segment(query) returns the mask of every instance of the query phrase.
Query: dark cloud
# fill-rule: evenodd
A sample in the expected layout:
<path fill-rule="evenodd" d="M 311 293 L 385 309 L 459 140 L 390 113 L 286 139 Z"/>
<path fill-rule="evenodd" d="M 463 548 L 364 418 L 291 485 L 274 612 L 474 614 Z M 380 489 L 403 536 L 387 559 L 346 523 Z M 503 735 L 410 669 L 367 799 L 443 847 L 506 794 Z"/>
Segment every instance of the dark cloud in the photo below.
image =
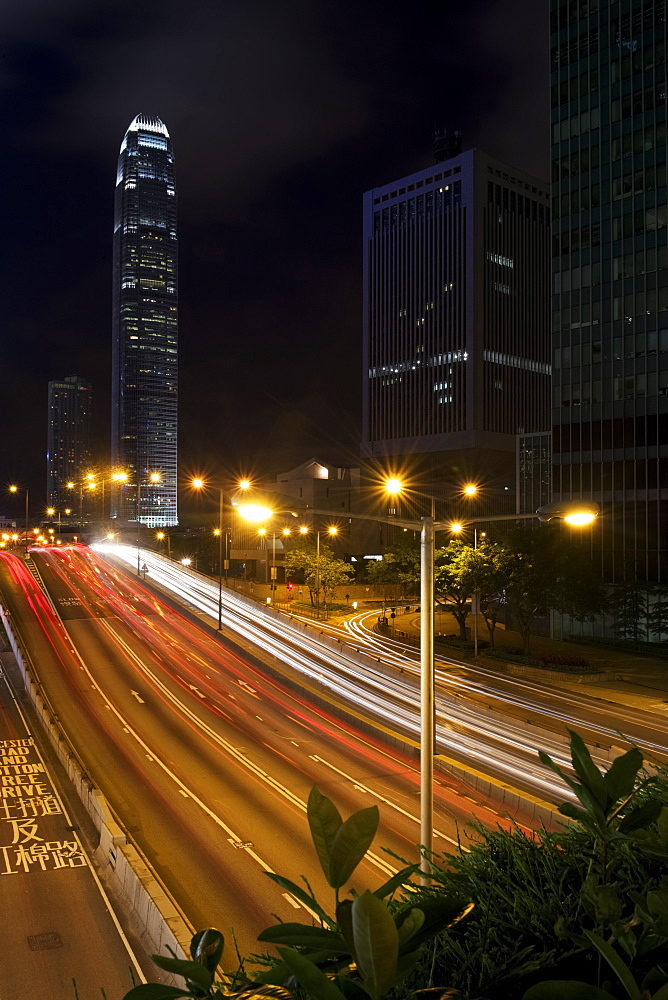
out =
<path fill-rule="evenodd" d="M 373 2 L 300 0 L 162 0 L 24 0 L 0 10 L 0 112 L 0 165 L 5 206 L 1 291 L 3 304 L 0 479 L 20 477 L 43 489 L 47 379 L 77 372 L 95 382 L 96 436 L 101 459 L 107 446 L 109 401 L 111 234 L 116 157 L 126 127 L 138 111 L 160 115 L 174 139 L 179 200 L 181 335 L 181 454 L 185 465 L 287 465 L 313 453 L 340 461 L 355 461 L 360 422 L 361 196 L 366 189 L 429 164 L 433 124 L 462 128 L 466 146 L 478 145 L 515 166 L 545 175 L 547 165 L 547 4 L 533 0 L 424 2 L 395 6 Z"/>

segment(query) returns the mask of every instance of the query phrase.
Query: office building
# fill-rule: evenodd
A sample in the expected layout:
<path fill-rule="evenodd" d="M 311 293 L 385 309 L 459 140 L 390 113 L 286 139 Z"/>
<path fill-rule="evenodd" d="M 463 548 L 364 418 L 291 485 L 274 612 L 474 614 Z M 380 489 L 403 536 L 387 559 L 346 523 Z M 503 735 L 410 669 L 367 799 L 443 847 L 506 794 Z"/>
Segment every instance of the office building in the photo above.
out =
<path fill-rule="evenodd" d="M 439 163 L 364 194 L 364 268 L 363 455 L 377 466 L 435 482 L 474 481 L 508 487 L 515 497 L 516 434 L 544 431 L 549 427 L 550 366 L 549 361 L 549 186 L 474 149 L 461 154 L 458 142 L 443 143 L 437 135 Z"/>
<path fill-rule="evenodd" d="M 66 487 L 68 482 L 80 482 L 91 462 L 92 385 L 87 381 L 73 374 L 60 380 L 53 380 L 48 383 L 47 477 L 47 497 L 49 506 L 59 508 L 71 505 L 71 494 Z"/>
<path fill-rule="evenodd" d="M 138 115 L 129 127 L 121 145 L 116 182 L 113 264 L 112 444 L 112 467 L 128 473 L 127 485 L 113 491 L 112 516 L 139 521 L 149 526 L 169 526 L 177 523 L 177 365 L 177 239 L 174 159 L 168 130 L 158 117 Z"/>
<path fill-rule="evenodd" d="M 667 580 L 666 545 L 668 502 L 668 216 L 666 177 L 666 6 L 664 2 L 552 2 L 552 50 L 553 328 L 554 367 L 553 406 L 553 495 L 590 497 L 602 502 L 603 514 L 591 535 L 595 553 L 609 582 Z"/>

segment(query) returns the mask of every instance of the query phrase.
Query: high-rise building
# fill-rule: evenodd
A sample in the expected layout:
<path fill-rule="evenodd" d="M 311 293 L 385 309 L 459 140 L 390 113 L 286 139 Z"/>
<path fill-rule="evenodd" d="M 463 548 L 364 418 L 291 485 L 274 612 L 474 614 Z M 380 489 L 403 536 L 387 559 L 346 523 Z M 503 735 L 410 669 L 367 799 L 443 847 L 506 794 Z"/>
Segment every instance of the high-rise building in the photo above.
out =
<path fill-rule="evenodd" d="M 116 182 L 113 266 L 112 446 L 112 466 L 127 473 L 128 483 L 113 493 L 112 516 L 140 521 L 149 526 L 167 526 L 177 524 L 177 246 L 175 174 L 172 144 L 166 127 L 158 117 L 138 115 L 129 127 L 121 145 Z"/>
<path fill-rule="evenodd" d="M 364 196 L 364 269 L 363 454 L 384 467 L 418 473 L 438 483 L 452 478 L 515 486 L 516 434 L 547 430 L 549 423 L 549 192 L 546 184 L 474 149 L 448 157 L 441 142 L 438 151 L 440 163 L 368 192 Z"/>
<path fill-rule="evenodd" d="M 60 380 L 53 380 L 48 383 L 47 479 L 47 498 L 50 506 L 59 507 L 70 504 L 71 498 L 66 485 L 69 481 L 80 482 L 91 461 L 92 385 L 87 381 L 73 374 Z"/>
<path fill-rule="evenodd" d="M 552 105 L 553 281 L 553 497 L 580 496 L 602 501 L 603 513 L 591 538 L 607 581 L 668 580 L 667 544 L 668 530 L 668 220 L 666 158 L 667 63 L 666 4 L 661 0 L 584 0 L 578 3 L 551 0 Z"/>

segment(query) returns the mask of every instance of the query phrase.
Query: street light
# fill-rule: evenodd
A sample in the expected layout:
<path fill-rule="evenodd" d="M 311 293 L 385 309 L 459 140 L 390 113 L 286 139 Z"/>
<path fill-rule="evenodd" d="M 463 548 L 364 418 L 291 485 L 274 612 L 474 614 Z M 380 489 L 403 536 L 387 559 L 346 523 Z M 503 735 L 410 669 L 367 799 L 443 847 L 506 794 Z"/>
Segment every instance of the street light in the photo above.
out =
<path fill-rule="evenodd" d="M 205 479 L 201 477 L 194 477 L 191 481 L 191 486 L 197 490 L 205 490 L 209 488 L 218 489 L 219 495 L 219 508 L 218 527 L 214 531 L 214 535 L 218 537 L 219 544 L 218 573 L 218 630 L 222 630 L 222 600 L 223 578 L 224 573 L 226 585 L 229 566 L 229 535 L 223 524 L 223 487 L 208 487 Z M 250 480 L 244 479 L 237 484 L 240 490 L 247 491 L 251 485 Z M 223 537 L 225 541 L 225 556 L 223 559 Z"/>
<path fill-rule="evenodd" d="M 25 490 L 25 532 L 24 536 L 25 540 L 25 555 L 27 558 L 28 538 L 29 507 L 29 491 L 27 487 Z M 19 488 L 15 485 L 11 485 L 8 490 L 15 494 L 19 492 Z"/>
<path fill-rule="evenodd" d="M 171 549 L 170 538 L 169 533 L 161 531 L 156 533 L 156 539 L 161 542 L 166 540 L 167 544 L 167 556 L 171 561 Z"/>
<path fill-rule="evenodd" d="M 141 523 L 140 521 L 141 509 L 141 479 L 138 475 L 137 482 L 137 509 L 136 513 L 137 529 L 137 575 L 141 577 L 140 551 Z M 158 471 L 149 474 L 146 485 L 159 483 L 161 480 L 161 475 Z"/>
<path fill-rule="evenodd" d="M 435 746 L 434 624 L 435 554 L 435 534 L 437 530 L 452 530 L 452 525 L 447 522 L 436 522 L 433 516 L 422 516 L 419 521 L 400 517 L 387 517 L 346 512 L 347 518 L 392 524 L 411 530 L 420 530 L 421 537 L 420 552 L 420 703 L 420 843 L 422 847 L 420 866 L 424 882 L 430 871 L 430 856 L 433 850 L 433 761 Z M 268 520 L 277 513 L 289 513 L 297 517 L 297 512 L 330 515 L 330 511 L 316 509 L 295 498 L 273 494 L 233 495 L 231 503 L 247 521 Z M 600 512 L 600 506 L 593 501 L 567 500 L 540 507 L 534 514 L 490 515 L 465 519 L 467 524 L 503 520 L 520 520 L 538 517 L 542 520 L 562 519 L 573 525 L 590 524 Z"/>
<path fill-rule="evenodd" d="M 316 574 L 315 578 L 316 588 L 316 618 L 319 619 L 320 615 L 320 590 L 321 584 L 320 561 L 320 537 L 322 533 L 320 530 L 316 530 Z M 338 527 L 332 525 L 327 528 L 327 534 L 331 537 L 338 535 Z M 308 526 L 304 525 L 300 527 L 300 534 L 307 534 L 309 530 Z M 324 615 L 328 616 L 326 610 Z"/>

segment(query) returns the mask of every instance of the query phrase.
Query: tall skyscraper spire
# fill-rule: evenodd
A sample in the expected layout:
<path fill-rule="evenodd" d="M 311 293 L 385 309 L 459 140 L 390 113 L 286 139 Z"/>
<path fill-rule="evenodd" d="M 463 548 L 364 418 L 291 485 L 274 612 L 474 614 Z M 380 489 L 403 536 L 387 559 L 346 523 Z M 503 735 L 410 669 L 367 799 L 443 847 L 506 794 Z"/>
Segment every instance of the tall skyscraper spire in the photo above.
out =
<path fill-rule="evenodd" d="M 112 445 L 112 465 L 128 475 L 127 485 L 117 490 L 112 503 L 112 516 L 139 521 L 149 526 L 167 526 L 177 524 L 177 406 L 178 400 L 177 315 L 178 297 L 175 169 L 171 141 L 166 127 L 159 118 L 138 114 L 130 125 L 121 144 L 116 182 L 113 266 Z"/>

